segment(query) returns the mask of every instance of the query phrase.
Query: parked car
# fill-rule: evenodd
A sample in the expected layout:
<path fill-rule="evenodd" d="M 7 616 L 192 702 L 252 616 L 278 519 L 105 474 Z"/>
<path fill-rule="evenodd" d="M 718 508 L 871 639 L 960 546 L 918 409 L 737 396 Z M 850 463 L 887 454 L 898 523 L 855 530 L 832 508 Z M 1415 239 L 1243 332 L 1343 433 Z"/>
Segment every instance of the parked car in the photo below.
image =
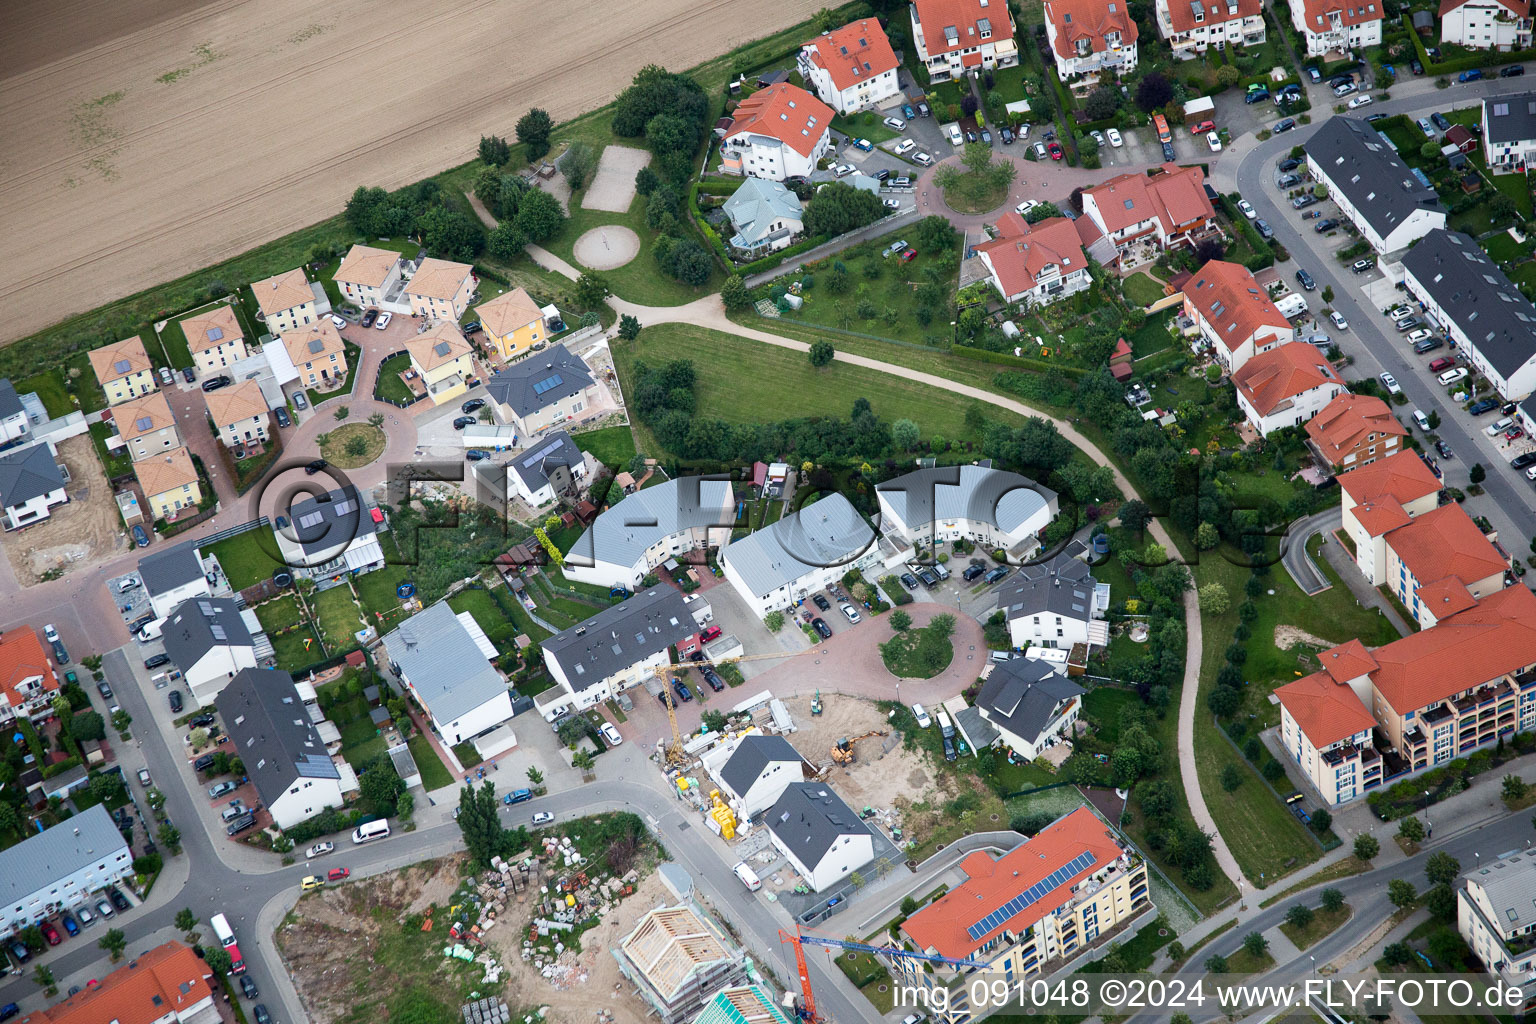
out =
<path fill-rule="evenodd" d="M 1296 279 L 1306 291 L 1312 291 L 1316 289 L 1316 284 L 1314 279 L 1306 269 L 1298 269 L 1296 273 Z"/>
<path fill-rule="evenodd" d="M 191 728 L 202 728 L 212 726 L 215 720 L 215 715 L 210 712 L 205 712 L 191 718 L 188 723 Z"/>
<path fill-rule="evenodd" d="M 892 117 L 886 117 L 883 122 L 885 125 L 895 131 L 902 132 L 905 128 L 905 122 L 898 118 Z"/>
<path fill-rule="evenodd" d="M 812 627 L 818 635 L 825 639 L 832 637 L 832 631 L 824 619 L 818 616 L 812 619 L 811 623 Z"/>
<path fill-rule="evenodd" d="M 1500 70 L 1499 77 L 1504 78 L 1524 76 L 1525 70 L 1523 65 L 1511 65 Z"/>
<path fill-rule="evenodd" d="M 1422 64 L 1416 57 L 1410 60 L 1410 67 L 1413 75 L 1421 75 L 1425 72 Z"/>
<path fill-rule="evenodd" d="M 1191 134 L 1196 136 L 1215 131 L 1216 126 L 1213 120 L 1204 120 L 1191 127 Z"/>
<path fill-rule="evenodd" d="M 203 772 L 209 770 L 214 763 L 215 759 L 212 754 L 205 754 L 196 759 L 193 764 L 194 770 L 198 772 Z"/>
<path fill-rule="evenodd" d="M 257 1004 L 253 1009 L 253 1013 L 255 1024 L 273 1024 L 272 1019 L 264 1004 Z"/>
<path fill-rule="evenodd" d="M 473 425 L 479 421 L 474 416 L 462 416 L 454 419 L 452 423 L 453 429 L 458 430 L 462 430 L 468 426 Z"/>
<path fill-rule="evenodd" d="M 850 623 L 857 624 L 860 620 L 860 613 L 850 604 L 844 603 L 839 606 L 840 610 Z"/>
<path fill-rule="evenodd" d="M 360 321 L 360 325 L 365 328 L 372 327 L 381 312 L 375 308 L 370 308 L 363 313 Z"/>
<path fill-rule="evenodd" d="M 133 528 L 132 534 L 135 544 L 139 547 L 147 547 L 149 543 L 149 539 L 147 531 L 142 526 L 136 524 Z"/>
<path fill-rule="evenodd" d="M 700 666 L 700 672 L 708 686 L 715 692 L 721 692 L 726 688 L 726 684 L 716 671 L 708 665 Z"/>
<path fill-rule="evenodd" d="M 322 471 L 328 467 L 328 462 L 323 459 L 316 459 L 309 462 L 305 468 L 306 474 L 313 475 Z"/>
<path fill-rule="evenodd" d="M 1321 81 L 1321 75 L 1319 69 L 1316 67 L 1307 67 L 1306 71 L 1311 82 L 1318 83 Z"/>
<path fill-rule="evenodd" d="M 672 685 L 680 701 L 686 703 L 693 701 L 693 694 L 681 679 L 673 678 Z"/>
<path fill-rule="evenodd" d="M 1438 129 L 1443 132 L 1448 131 L 1450 127 L 1450 123 L 1444 115 L 1438 112 L 1435 112 L 1430 115 L 1430 122 Z"/>
<path fill-rule="evenodd" d="M 326 880 L 329 882 L 344 880 L 350 876 L 350 872 L 348 868 L 344 867 L 331 868 L 327 873 Z"/>
<path fill-rule="evenodd" d="M 1392 374 L 1388 372 L 1384 372 L 1379 375 L 1379 379 L 1390 395 L 1402 394 L 1402 389 Z"/>
<path fill-rule="evenodd" d="M 233 837 L 254 826 L 255 822 L 255 815 L 252 813 L 248 813 L 226 826 L 226 833 L 228 837 Z"/>
<path fill-rule="evenodd" d="M 830 611 L 830 603 L 826 597 L 819 593 L 812 596 L 813 602 L 817 608 L 823 611 Z"/>
<path fill-rule="evenodd" d="M 903 116 L 908 120 L 912 120 L 918 116 L 912 104 L 906 102 L 902 107 Z"/>
<path fill-rule="evenodd" d="M 912 712 L 918 726 L 925 729 L 931 727 L 932 720 L 924 708 L 922 704 L 912 704 Z"/>
<path fill-rule="evenodd" d="M 274 411 L 274 415 L 278 423 L 279 427 L 287 427 L 292 425 L 291 418 L 285 406 L 279 406 Z"/>
<path fill-rule="evenodd" d="M 918 580 L 911 572 L 905 572 L 900 575 L 900 580 L 907 589 L 915 591 L 918 586 Z"/>
<path fill-rule="evenodd" d="M 45 920 L 40 923 L 40 930 L 45 940 L 49 946 L 58 946 L 62 941 L 62 937 L 51 921 Z"/>
<path fill-rule="evenodd" d="M 1529 451 L 1518 456 L 1510 462 L 1511 467 L 1515 469 L 1525 469 L 1536 463 L 1536 451 Z"/>
<path fill-rule="evenodd" d="M 1414 316 L 1411 315 L 1400 321 L 1396 321 L 1394 325 L 1399 333 L 1405 333 L 1419 329 L 1425 326 L 1423 322 Z"/>
<path fill-rule="evenodd" d="M 1274 232 L 1264 219 L 1260 218 L 1255 220 L 1255 227 L 1261 237 L 1267 241 L 1274 239 Z"/>
<path fill-rule="evenodd" d="M 962 579 L 968 582 L 974 580 L 986 571 L 984 566 L 980 565 L 970 565 L 962 573 Z"/>
<path fill-rule="evenodd" d="M 1296 128 L 1296 121 L 1292 118 L 1285 118 L 1275 124 L 1272 130 L 1273 134 L 1277 134 L 1287 132 Z"/>
<path fill-rule="evenodd" d="M 1245 97 L 1245 103 L 1250 105 L 1255 103 L 1262 102 L 1269 99 L 1270 95 L 1267 89 L 1260 87 L 1251 87 Z"/>
<path fill-rule="evenodd" d="M 1008 575 L 1010 571 L 1010 567 L 1004 566 L 998 566 L 984 574 L 983 581 L 986 585 L 994 583 Z"/>
<path fill-rule="evenodd" d="M 616 727 L 612 723 L 604 722 L 600 729 L 605 741 L 611 746 L 617 746 L 622 744 L 623 739 Z"/>
<path fill-rule="evenodd" d="M 327 842 L 323 842 L 310 846 L 305 853 L 306 859 L 311 859 L 315 857 L 327 855 L 333 852 L 335 848 L 334 843 Z"/>
<path fill-rule="evenodd" d="M 210 392 L 224 388 L 232 383 L 232 379 L 226 375 L 218 375 L 204 380 L 201 387 L 204 392 Z"/>
<path fill-rule="evenodd" d="M 1123 145 L 1123 139 L 1120 132 L 1115 128 L 1109 128 L 1105 130 L 1105 135 L 1112 148 L 1121 148 Z"/>
<path fill-rule="evenodd" d="M 183 699 L 179 690 L 170 690 L 168 694 L 168 702 L 173 713 L 179 714 L 183 708 Z"/>
<path fill-rule="evenodd" d="M 1209 147 L 1212 152 L 1220 152 L 1222 149 L 1222 144 L 1220 139 L 1216 132 L 1213 131 L 1206 134 L 1206 141 Z"/>
<path fill-rule="evenodd" d="M 1282 161 L 1277 166 L 1277 170 L 1282 173 L 1287 173 L 1295 171 L 1302 166 L 1304 160 L 1294 157 L 1289 157 Z"/>
<path fill-rule="evenodd" d="M 1173 146 L 1171 142 L 1162 142 L 1161 147 L 1163 158 L 1165 162 L 1171 162 L 1176 160 L 1176 154 Z"/>
<path fill-rule="evenodd" d="M 1509 417 L 1503 417 L 1485 428 L 1485 434 L 1490 437 L 1495 437 L 1499 434 L 1510 428 L 1514 423 L 1513 419 Z"/>
<path fill-rule="evenodd" d="M 1292 188 L 1300 184 L 1302 179 L 1299 175 L 1293 174 L 1287 174 L 1276 180 L 1276 187 L 1282 190 Z"/>
<path fill-rule="evenodd" d="M 234 781 L 227 780 L 216 783 L 208 789 L 208 794 L 210 799 L 215 799 L 233 792 L 239 787 Z"/>
<path fill-rule="evenodd" d="M 1437 440 L 1433 443 L 1438 454 L 1444 459 L 1450 459 L 1454 458 L 1453 452 L 1447 444 L 1442 440 Z"/>
<path fill-rule="evenodd" d="M 1042 142 L 1036 142 L 1033 147 L 1033 152 L 1036 159 L 1041 160 L 1047 159 L 1049 155 L 1046 145 Z"/>
<path fill-rule="evenodd" d="M 137 778 L 142 787 L 149 788 L 151 785 L 151 776 L 147 768 L 140 768 L 137 773 Z"/>
<path fill-rule="evenodd" d="M 386 329 L 389 325 L 392 319 L 392 313 L 383 311 L 373 325 L 375 329 L 382 330 Z"/>
<path fill-rule="evenodd" d="M 1257 219 L 1257 213 L 1254 207 L 1244 199 L 1239 199 L 1237 204 L 1239 210 L 1246 219 L 1253 220 Z"/>
<path fill-rule="evenodd" d="M 170 662 L 170 657 L 166 654 L 163 653 L 152 656 L 144 661 L 144 667 L 147 669 L 154 669 Z"/>
<path fill-rule="evenodd" d="M 1348 322 L 1339 311 L 1334 310 L 1329 313 L 1330 319 L 1337 328 L 1342 331 L 1348 329 Z"/>
<path fill-rule="evenodd" d="M 115 912 L 111 904 L 105 899 L 101 899 L 96 903 L 95 908 L 98 915 L 103 918 L 110 918 L 114 916 Z"/>
<path fill-rule="evenodd" d="M 1420 342 L 1427 340 L 1433 337 L 1433 332 L 1427 328 L 1422 327 L 1418 327 L 1407 333 L 1405 340 L 1412 344 L 1416 345 Z"/>
<path fill-rule="evenodd" d="M 97 683 L 96 687 L 103 699 L 109 700 L 114 696 L 109 683 L 104 680 Z"/>
<path fill-rule="evenodd" d="M 1302 210 L 1312 206 L 1319 202 L 1318 198 L 1311 193 L 1305 193 L 1294 198 L 1291 203 L 1294 209 L 1298 210 Z"/>
<path fill-rule="evenodd" d="M 1424 354 L 1444 346 L 1443 340 L 1437 337 L 1431 337 L 1431 338 L 1415 343 L 1413 349 L 1416 354 Z"/>
<path fill-rule="evenodd" d="M 258 987 L 252 978 L 247 974 L 241 974 L 239 977 L 240 988 L 245 998 L 254 1000 L 258 997 L 259 993 Z"/>
<path fill-rule="evenodd" d="M 1061 145 L 1057 142 L 1053 140 L 1047 144 L 1047 150 L 1052 160 L 1059 161 L 1063 159 L 1064 151 Z"/>
<path fill-rule="evenodd" d="M 91 926 L 95 921 L 95 916 L 88 907 L 82 906 L 75 909 L 75 914 L 82 928 Z"/>
<path fill-rule="evenodd" d="M 1480 80 L 1484 77 L 1481 69 L 1474 68 L 1460 73 L 1457 80 L 1462 83 L 1466 83 Z"/>
<path fill-rule="evenodd" d="M 1336 229 L 1339 225 L 1339 220 L 1332 218 L 1321 219 L 1314 228 L 1315 232 L 1321 234 Z"/>
<path fill-rule="evenodd" d="M 924 166 L 931 166 L 934 161 L 932 157 L 925 152 L 917 152 L 913 154 L 912 159 Z"/>
<path fill-rule="evenodd" d="M 1352 98 L 1346 106 L 1350 109 L 1356 109 L 1371 104 L 1374 99 L 1369 95 L 1362 95 Z"/>
<path fill-rule="evenodd" d="M 60 921 L 67 933 L 72 937 L 79 934 L 80 928 L 73 916 L 67 910 L 61 912 L 59 916 Z"/>
<path fill-rule="evenodd" d="M 1374 259 L 1369 258 L 1366 258 L 1355 261 L 1352 265 L 1353 272 L 1357 274 L 1367 272 L 1375 266 Z"/>
<path fill-rule="evenodd" d="M 1427 137 L 1433 138 L 1435 133 L 1434 128 L 1429 119 L 1425 118 L 1420 118 L 1415 122 L 1417 126 Z"/>

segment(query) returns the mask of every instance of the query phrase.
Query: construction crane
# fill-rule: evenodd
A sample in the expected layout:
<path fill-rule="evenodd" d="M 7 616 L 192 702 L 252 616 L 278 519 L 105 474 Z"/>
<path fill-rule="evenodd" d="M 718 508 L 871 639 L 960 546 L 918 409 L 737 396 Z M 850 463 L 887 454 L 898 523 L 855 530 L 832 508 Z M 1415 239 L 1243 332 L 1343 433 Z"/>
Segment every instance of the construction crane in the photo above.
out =
<path fill-rule="evenodd" d="M 791 657 L 804 652 L 783 651 L 747 655 L 715 661 L 710 659 L 689 660 L 686 664 L 658 666 L 651 670 L 662 686 L 662 698 L 668 712 L 672 740 L 665 750 L 665 763 L 667 767 L 680 768 L 688 762 L 684 751 L 682 738 L 676 715 L 675 698 L 670 684 L 673 678 L 689 667 L 717 667 L 733 663 Z"/>
<path fill-rule="evenodd" d="M 780 941 L 794 944 L 797 968 L 802 988 L 802 1005 L 798 1012 L 799 1018 L 812 1024 L 825 1020 L 816 1011 L 804 950 L 805 945 L 882 955 L 930 963 L 936 963 L 958 968 L 984 968 L 988 966 L 985 961 L 915 952 L 894 946 L 879 946 L 822 936 L 804 934 L 798 930 L 793 935 L 780 929 Z"/>
<path fill-rule="evenodd" d="M 884 736 L 888 734 L 886 730 L 876 729 L 851 739 L 844 737 L 830 749 L 830 756 L 837 765 L 846 765 L 854 763 L 856 759 L 853 745 L 864 739 L 877 736 Z"/>

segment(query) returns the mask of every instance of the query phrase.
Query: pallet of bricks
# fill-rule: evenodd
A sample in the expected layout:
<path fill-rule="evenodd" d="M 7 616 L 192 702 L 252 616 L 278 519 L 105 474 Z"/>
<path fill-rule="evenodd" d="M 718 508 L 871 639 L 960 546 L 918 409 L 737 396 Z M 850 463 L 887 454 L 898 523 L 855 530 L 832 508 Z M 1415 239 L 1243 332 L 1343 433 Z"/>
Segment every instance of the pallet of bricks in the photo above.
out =
<path fill-rule="evenodd" d="M 465 1024 L 509 1024 L 511 1017 L 507 1004 L 502 1000 L 488 997 L 463 1005 L 462 1011 Z"/>

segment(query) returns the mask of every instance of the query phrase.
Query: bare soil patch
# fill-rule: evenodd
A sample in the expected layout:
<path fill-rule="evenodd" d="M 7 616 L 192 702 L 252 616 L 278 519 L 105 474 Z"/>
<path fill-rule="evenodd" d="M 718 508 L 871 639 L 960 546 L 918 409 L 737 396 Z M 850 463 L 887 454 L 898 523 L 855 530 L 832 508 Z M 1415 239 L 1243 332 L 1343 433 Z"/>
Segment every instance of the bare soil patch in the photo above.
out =
<path fill-rule="evenodd" d="M 640 245 L 638 235 L 630 228 L 619 225 L 603 225 L 583 233 L 574 243 L 573 255 L 579 264 L 593 270 L 610 270 L 627 264 L 638 254 Z"/>
<path fill-rule="evenodd" d="M 635 196 L 635 175 L 652 161 L 649 151 L 632 147 L 609 145 L 602 151 L 596 173 L 581 202 L 582 208 L 611 212 L 624 212 L 628 210 Z"/>
<path fill-rule="evenodd" d="M 1276 625 L 1275 630 L 1275 644 L 1277 648 L 1283 651 L 1299 643 L 1309 644 L 1322 648 L 1331 648 L 1334 644 L 1291 625 Z"/>
<path fill-rule="evenodd" d="M 67 467 L 71 481 L 65 488 L 71 502 L 54 508 L 49 519 L 18 532 L 5 532 L 0 540 L 19 583 L 25 587 L 41 582 L 45 574 L 62 568 L 66 574 L 74 564 L 93 565 L 132 546 L 121 524 L 110 487 L 88 434 L 58 443 L 59 460 Z"/>
<path fill-rule="evenodd" d="M 504 4 L 486 0 L 454 0 L 438 5 L 402 0 L 274 0 L 262 3 L 174 5 L 162 0 L 67 0 L 57 5 L 25 0 L 3 53 L 26 50 L 25 61 L 1 63 L 0 105 L 7 113 L 8 136 L 28 143 L 0 148 L 0 201 L 7 211 L 9 244 L 0 258 L 0 299 L 7 312 L 0 339 L 23 337 L 62 318 L 187 273 L 339 213 L 359 183 L 395 189 L 465 161 L 486 132 L 512 137 L 516 120 L 531 107 L 543 107 L 559 122 L 608 103 L 646 63 L 682 70 L 811 16 L 822 0 L 792 0 L 766 8 L 740 0 L 660 0 L 644 4 Z M 304 139 L 303 146 L 260 146 L 260 159 L 210 161 L 195 156 L 232 132 L 247 140 Z M 508 75 L 503 54 L 519 53 L 517 73 Z M 397 86 L 380 88 L 381 75 Z"/>
<path fill-rule="evenodd" d="M 799 730 L 789 738 L 799 752 L 815 765 L 830 761 L 830 748 L 842 738 L 853 738 L 878 729 L 888 729 L 887 737 L 871 736 L 854 744 L 856 762 L 848 767 L 833 766 L 828 777 L 848 804 L 856 809 L 869 806 L 879 809 L 893 808 L 899 796 L 921 801 L 935 787 L 934 778 L 919 750 L 906 751 L 897 732 L 891 729 L 874 703 L 855 697 L 823 693 L 824 714 L 813 718 L 810 712 L 810 696 L 784 699 Z"/>

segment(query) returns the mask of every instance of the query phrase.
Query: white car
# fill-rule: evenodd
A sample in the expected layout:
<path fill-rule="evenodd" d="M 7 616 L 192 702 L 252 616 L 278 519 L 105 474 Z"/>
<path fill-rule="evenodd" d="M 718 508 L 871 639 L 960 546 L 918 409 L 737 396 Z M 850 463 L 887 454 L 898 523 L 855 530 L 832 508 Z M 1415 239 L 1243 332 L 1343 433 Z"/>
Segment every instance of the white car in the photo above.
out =
<path fill-rule="evenodd" d="M 911 139 L 905 139 L 895 147 L 894 152 L 898 155 L 905 155 L 915 149 L 918 143 Z"/>
<path fill-rule="evenodd" d="M 1025 216 L 1033 209 L 1042 205 L 1042 201 L 1030 199 L 1018 204 L 1015 211 L 1021 216 Z"/>
<path fill-rule="evenodd" d="M 858 612 L 852 605 L 844 603 L 840 605 L 840 610 L 845 616 L 851 624 L 860 622 L 860 616 Z"/>
<path fill-rule="evenodd" d="M 151 785 L 151 777 L 148 770 L 142 768 L 138 770 L 137 776 L 141 785 L 147 788 Z"/>
<path fill-rule="evenodd" d="M 1341 97 L 1356 92 L 1357 88 L 1353 82 L 1346 82 L 1334 88 L 1333 93 L 1336 97 Z"/>
<path fill-rule="evenodd" d="M 387 328 L 392 318 L 392 314 L 388 312 L 383 312 L 374 323 L 374 329 L 382 330 Z"/>
<path fill-rule="evenodd" d="M 900 119 L 893 117 L 884 118 L 884 124 L 893 130 L 898 131 L 904 131 L 905 127 L 905 122 Z"/>
<path fill-rule="evenodd" d="M 1348 330 L 1348 323 L 1341 313 L 1336 310 L 1330 312 L 1330 319 L 1339 330 Z"/>
<path fill-rule="evenodd" d="M 1415 311 L 1405 305 L 1394 308 L 1388 311 L 1388 316 L 1396 323 L 1407 319 L 1415 315 Z"/>
<path fill-rule="evenodd" d="M 551 812 L 543 811 L 545 812 L 537 812 L 531 816 L 531 821 L 532 825 L 537 826 L 548 824 L 554 821 L 555 815 Z"/>
<path fill-rule="evenodd" d="M 1240 199 L 1237 204 L 1244 217 L 1250 220 L 1257 219 L 1257 212 L 1246 199 Z"/>
<path fill-rule="evenodd" d="M 334 325 L 339 329 L 344 329 L 347 325 L 347 321 L 341 317 L 333 314 L 329 318 Z"/>
<path fill-rule="evenodd" d="M 1104 134 L 1100 131 L 1096 129 L 1089 133 L 1099 147 L 1102 148 L 1107 144 L 1107 140 Z"/>
<path fill-rule="evenodd" d="M 137 588 L 141 585 L 140 581 L 135 577 L 130 576 L 120 580 L 117 586 L 118 593 L 124 593 L 130 590 Z"/>
<path fill-rule="evenodd" d="M 1211 151 L 1218 152 L 1222 150 L 1222 144 L 1218 134 L 1214 131 L 1206 133 L 1206 140 Z"/>
<path fill-rule="evenodd" d="M 334 852 L 334 844 L 329 842 L 323 842 L 314 845 L 307 849 L 305 855 L 307 859 L 322 856 Z"/>
<path fill-rule="evenodd" d="M 1368 95 L 1361 95 L 1350 100 L 1346 106 L 1350 109 L 1356 109 L 1368 105 L 1372 103 L 1372 97 Z"/>
<path fill-rule="evenodd" d="M 1420 328 L 1411 332 L 1405 336 L 1405 340 L 1410 344 L 1414 344 L 1428 339 L 1434 336 L 1432 331 L 1427 328 Z"/>
<path fill-rule="evenodd" d="M 921 704 L 914 704 L 912 707 L 912 712 L 919 727 L 924 728 L 929 728 L 932 723 L 931 719 Z"/>
<path fill-rule="evenodd" d="M 1112 148 L 1121 148 L 1123 145 L 1123 140 L 1121 135 L 1117 129 L 1113 128 L 1109 128 L 1104 132 Z"/>
<path fill-rule="evenodd" d="M 844 163 L 835 167 L 833 172 L 836 178 L 840 178 L 848 175 L 854 173 L 855 169 L 853 165 Z"/>
<path fill-rule="evenodd" d="M 1402 390 L 1395 378 L 1391 373 L 1383 372 L 1379 378 L 1383 385 L 1391 395 L 1401 394 Z"/>
<path fill-rule="evenodd" d="M 44 628 L 45 639 L 50 643 L 57 643 L 60 639 L 54 624 L 46 624 Z"/>
<path fill-rule="evenodd" d="M 606 742 L 611 746 L 617 746 L 622 744 L 623 740 L 617 729 L 612 723 L 604 722 L 601 727 L 601 732 Z"/>
<path fill-rule="evenodd" d="M 1016 131 L 1016 137 L 1020 140 L 1027 140 L 1031 130 L 1031 126 L 1028 124 L 1021 124 Z"/>
<path fill-rule="evenodd" d="M 934 162 L 933 158 L 926 152 L 917 152 L 913 154 L 912 159 L 924 166 L 931 166 Z"/>

